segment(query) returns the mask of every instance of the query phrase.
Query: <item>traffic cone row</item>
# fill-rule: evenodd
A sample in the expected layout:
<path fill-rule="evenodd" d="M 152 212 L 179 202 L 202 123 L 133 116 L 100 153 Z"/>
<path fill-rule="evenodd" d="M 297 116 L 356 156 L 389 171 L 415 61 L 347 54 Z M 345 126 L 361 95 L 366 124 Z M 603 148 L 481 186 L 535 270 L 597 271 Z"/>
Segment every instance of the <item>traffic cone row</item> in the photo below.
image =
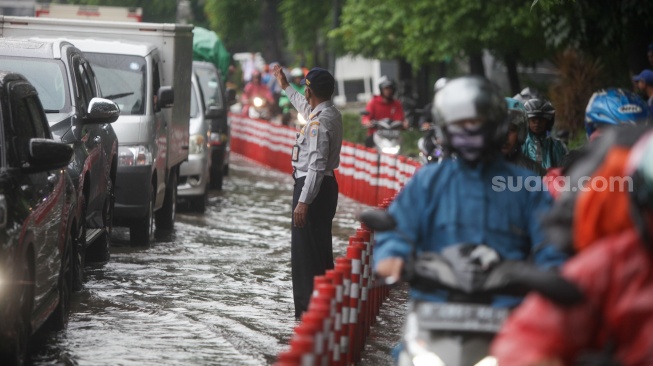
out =
<path fill-rule="evenodd" d="M 334 270 L 328 270 L 324 276 L 315 276 L 314 281 L 314 289 L 308 309 L 302 316 L 301 321 L 294 330 L 289 347 L 278 355 L 276 366 L 337 366 L 352 365 L 361 360 L 361 354 L 371 327 L 375 322 L 383 302 L 389 294 L 388 286 L 376 282 L 372 274 L 373 264 L 373 247 L 374 233 L 362 225 L 349 239 L 346 256 L 336 258 Z M 386 199 L 380 207 L 387 208 L 390 200 Z"/>

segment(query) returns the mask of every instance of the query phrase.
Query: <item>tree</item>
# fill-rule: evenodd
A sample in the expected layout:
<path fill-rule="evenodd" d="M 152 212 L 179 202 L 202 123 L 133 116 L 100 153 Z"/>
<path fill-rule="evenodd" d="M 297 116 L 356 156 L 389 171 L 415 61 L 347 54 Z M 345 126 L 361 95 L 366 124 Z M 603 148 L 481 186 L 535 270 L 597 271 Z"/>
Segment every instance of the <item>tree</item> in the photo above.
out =
<path fill-rule="evenodd" d="M 297 0 L 281 0 L 279 10 L 282 20 L 283 28 L 286 34 L 288 41 L 288 48 L 299 56 L 302 64 L 309 64 L 325 66 L 328 63 L 325 59 L 327 44 L 326 43 L 326 36 L 327 28 L 331 18 L 331 13 L 334 9 L 331 2 L 327 1 L 317 1 L 308 6 L 305 1 Z M 310 57 L 305 53 L 309 51 Z"/>

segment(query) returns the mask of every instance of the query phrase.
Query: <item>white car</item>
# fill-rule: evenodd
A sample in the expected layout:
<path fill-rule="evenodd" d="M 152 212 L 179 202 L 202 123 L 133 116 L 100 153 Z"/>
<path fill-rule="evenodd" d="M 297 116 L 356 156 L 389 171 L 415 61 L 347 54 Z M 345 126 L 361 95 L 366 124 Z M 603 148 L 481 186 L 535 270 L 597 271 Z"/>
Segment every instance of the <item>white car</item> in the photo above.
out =
<path fill-rule="evenodd" d="M 215 110 L 206 108 L 197 76 L 194 72 L 192 78 L 190 115 L 189 136 L 189 152 L 188 161 L 182 163 L 180 169 L 178 187 L 178 197 L 188 199 L 193 209 L 199 212 L 205 211 L 209 187 L 211 160 L 210 137 L 210 124 L 211 114 Z"/>

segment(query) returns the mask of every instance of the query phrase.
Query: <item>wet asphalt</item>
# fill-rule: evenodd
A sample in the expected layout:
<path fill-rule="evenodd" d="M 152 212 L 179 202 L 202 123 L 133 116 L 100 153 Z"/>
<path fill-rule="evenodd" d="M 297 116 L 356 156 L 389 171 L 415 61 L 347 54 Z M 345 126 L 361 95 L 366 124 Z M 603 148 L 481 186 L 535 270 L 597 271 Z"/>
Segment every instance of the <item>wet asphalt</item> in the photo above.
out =
<path fill-rule="evenodd" d="M 40 332 L 31 351 L 33 365 L 272 365 L 278 353 L 288 348 L 293 329 L 298 323 L 294 320 L 290 263 L 290 216 L 293 179 L 288 175 L 270 170 L 238 156 L 232 156 L 229 176 L 225 178 L 223 191 L 211 192 L 206 212 L 200 215 L 185 209 L 180 201 L 174 232 L 158 233 L 155 242 L 149 246 L 133 247 L 129 245 L 127 228 L 115 228 L 110 262 L 95 265 L 86 268 L 87 279 L 83 291 L 73 294 L 69 328 L 60 332 Z M 393 290 L 368 338 L 361 365 L 391 365 L 390 350 L 399 339 L 407 295 L 404 287 Z M 360 226 L 354 217 L 367 207 L 341 195 L 333 227 L 335 256 L 345 255 L 348 237 Z"/>

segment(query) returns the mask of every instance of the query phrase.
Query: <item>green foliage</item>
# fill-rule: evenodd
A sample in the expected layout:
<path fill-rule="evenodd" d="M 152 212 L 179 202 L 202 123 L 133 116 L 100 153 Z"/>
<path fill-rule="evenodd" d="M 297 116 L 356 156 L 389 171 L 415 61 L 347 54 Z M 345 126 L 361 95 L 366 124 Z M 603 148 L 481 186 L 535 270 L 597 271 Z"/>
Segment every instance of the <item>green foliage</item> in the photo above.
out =
<path fill-rule="evenodd" d="M 261 6 L 261 2 L 256 0 L 206 0 L 204 7 L 205 14 L 209 22 L 210 28 L 218 34 L 230 51 L 234 49 L 242 51 L 244 46 L 249 51 L 261 49 L 261 43 L 259 17 Z"/>
<path fill-rule="evenodd" d="M 332 18 L 330 18 L 331 6 L 330 1 L 317 1 L 309 5 L 304 1 L 298 0 L 282 0 L 279 7 L 282 19 L 282 23 L 289 41 L 288 45 L 291 50 L 297 52 L 312 50 L 315 45 L 322 30 L 322 26 Z"/>
<path fill-rule="evenodd" d="M 359 114 L 347 112 L 342 112 L 343 126 L 343 140 L 348 141 L 359 144 L 364 144 L 365 139 L 366 135 L 366 129 L 363 128 L 361 124 L 361 118 Z"/>

